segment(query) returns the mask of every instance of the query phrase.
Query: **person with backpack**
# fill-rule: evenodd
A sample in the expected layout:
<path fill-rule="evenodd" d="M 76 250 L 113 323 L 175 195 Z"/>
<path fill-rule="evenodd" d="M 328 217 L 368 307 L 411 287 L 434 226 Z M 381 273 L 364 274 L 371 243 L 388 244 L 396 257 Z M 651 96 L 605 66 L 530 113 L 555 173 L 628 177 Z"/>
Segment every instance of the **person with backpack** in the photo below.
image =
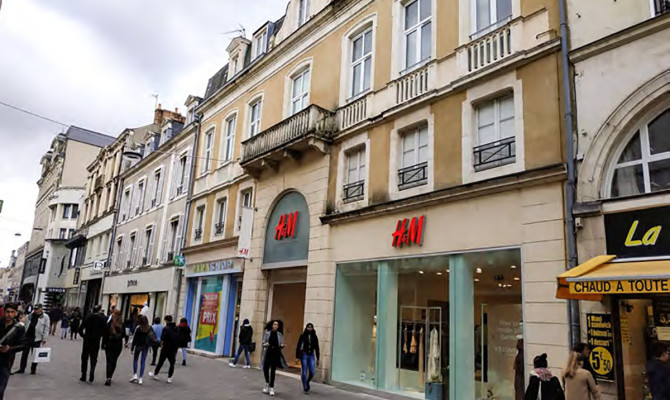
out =
<path fill-rule="evenodd" d="M 252 350 L 251 348 L 252 344 L 253 332 L 253 328 L 251 327 L 248 319 L 245 319 L 239 333 L 239 345 L 238 350 L 233 362 L 229 362 L 229 366 L 235 368 L 239 360 L 240 355 L 244 351 L 246 360 L 246 364 L 243 368 L 247 369 L 251 367 L 250 363 L 249 354 Z"/>
<path fill-rule="evenodd" d="M 179 347 L 181 348 L 183 357 L 182 366 L 186 366 L 186 359 L 187 349 L 191 340 L 191 336 L 192 332 L 189 326 L 186 318 L 181 318 L 180 323 L 178 327 L 179 339 Z"/>
<path fill-rule="evenodd" d="M 647 363 L 646 370 L 648 385 L 654 400 L 670 400 L 670 356 L 668 352 L 668 348 L 664 343 L 656 342 L 653 347 L 653 354 L 654 358 Z"/>
<path fill-rule="evenodd" d="M 308 323 L 304 331 L 299 338 L 296 350 L 296 358 L 301 364 L 301 376 L 303 388 L 303 391 L 306 395 L 310 390 L 310 383 L 314 376 L 315 372 L 315 368 L 318 364 L 320 356 L 320 351 L 318 338 L 315 331 L 312 323 Z"/>
<path fill-rule="evenodd" d="M 568 400 L 600 400 L 601 396 L 600 392 L 590 372 L 583 368 L 586 359 L 584 355 L 576 352 L 571 352 L 566 368 L 563 371 L 563 381 L 565 388 L 565 394 Z"/>
<path fill-rule="evenodd" d="M 145 370 L 148 353 L 150 346 L 156 341 L 155 334 L 152 329 L 148 319 L 145 315 L 139 315 L 139 322 L 133 334 L 131 347 L 131 351 L 133 354 L 133 375 L 130 382 L 142 385 L 143 383 L 143 377 Z M 139 378 L 137 373 L 138 369 L 138 361 L 140 361 L 140 371 Z"/>
<path fill-rule="evenodd" d="M 534 368 L 530 375 L 529 385 L 526 390 L 524 400 L 565 400 L 565 395 L 558 378 L 552 375 L 552 374 L 548 369 L 547 353 L 534 357 L 533 363 Z"/>
<path fill-rule="evenodd" d="M 158 363 L 154 372 L 149 372 L 149 376 L 156 380 L 161 368 L 166 360 L 169 362 L 169 366 L 168 375 L 166 383 L 171 384 L 176 361 L 176 357 L 180 343 L 179 331 L 171 316 L 169 315 L 165 317 L 166 326 L 162 330 L 160 341 L 161 351 Z"/>
<path fill-rule="evenodd" d="M 106 357 L 106 377 L 105 386 L 111 386 L 112 378 L 117 366 L 118 359 L 122 351 L 124 344 L 127 346 L 128 339 L 123 322 L 120 310 L 115 310 L 110 317 L 105 334 L 103 337 L 102 347 L 105 351 Z"/>
<path fill-rule="evenodd" d="M 163 329 L 163 325 L 161 323 L 160 317 L 156 317 L 153 322 L 152 329 L 158 339 L 160 339 L 162 334 Z M 156 363 L 158 352 L 160 345 L 160 340 L 157 340 L 151 347 L 152 351 L 152 359 L 151 366 L 156 366 Z"/>

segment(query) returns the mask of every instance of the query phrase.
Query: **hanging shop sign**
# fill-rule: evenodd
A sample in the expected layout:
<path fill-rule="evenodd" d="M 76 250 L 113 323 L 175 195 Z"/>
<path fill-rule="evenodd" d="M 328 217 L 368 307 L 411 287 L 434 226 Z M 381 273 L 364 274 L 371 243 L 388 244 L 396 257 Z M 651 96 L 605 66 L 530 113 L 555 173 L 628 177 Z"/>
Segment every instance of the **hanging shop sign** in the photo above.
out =
<path fill-rule="evenodd" d="M 66 289 L 65 288 L 51 287 L 47 287 L 46 290 L 47 293 L 60 294 L 66 293 Z"/>
<path fill-rule="evenodd" d="M 615 255 L 620 258 L 666 256 L 670 254 L 670 206 L 608 214 L 604 214 L 607 250 L 608 254 Z"/>
<path fill-rule="evenodd" d="M 615 372 L 614 367 L 614 352 L 612 323 L 611 314 L 601 314 L 589 313 L 587 316 L 587 341 L 591 349 L 589 360 L 591 365 L 599 380 L 613 381 Z"/>
<path fill-rule="evenodd" d="M 303 195 L 295 190 L 283 195 L 276 203 L 270 214 L 265 230 L 265 240 L 263 251 L 262 269 L 283 268 L 302 266 L 307 264 L 310 229 L 310 215 L 307 203 Z"/>
<path fill-rule="evenodd" d="M 238 273 L 242 271 L 240 259 L 225 259 L 209 262 L 196 264 L 187 266 L 185 272 L 186 277 L 191 277 L 213 275 L 228 273 Z"/>
<path fill-rule="evenodd" d="M 410 246 L 414 244 L 421 246 L 423 241 L 423 233 L 425 221 L 425 216 L 415 217 L 409 219 L 402 219 L 397 222 L 396 229 L 392 234 L 392 246 L 397 247 Z"/>
<path fill-rule="evenodd" d="M 575 294 L 593 294 L 597 295 L 612 294 L 639 294 L 662 293 L 670 293 L 670 279 L 631 279 L 627 280 L 597 281 L 591 281 L 569 282 L 570 289 L 570 293 Z"/>
<path fill-rule="evenodd" d="M 177 255 L 175 255 L 173 259 L 173 264 L 178 267 L 181 267 L 185 266 L 186 262 L 185 256 L 181 254 Z"/>

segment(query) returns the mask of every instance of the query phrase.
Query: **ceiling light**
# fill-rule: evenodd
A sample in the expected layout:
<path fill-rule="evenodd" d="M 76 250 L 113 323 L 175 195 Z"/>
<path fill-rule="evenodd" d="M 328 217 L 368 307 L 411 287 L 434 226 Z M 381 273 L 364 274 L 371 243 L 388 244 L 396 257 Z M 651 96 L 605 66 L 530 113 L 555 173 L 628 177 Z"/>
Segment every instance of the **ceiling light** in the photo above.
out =
<path fill-rule="evenodd" d="M 449 273 L 450 273 L 450 269 L 447 269 L 446 272 Z"/>
<path fill-rule="evenodd" d="M 481 268 L 476 268 L 476 273 L 481 274 L 483 272 Z"/>
<path fill-rule="evenodd" d="M 480 280 L 477 278 L 474 279 L 475 282 L 479 282 Z"/>
<path fill-rule="evenodd" d="M 510 267 L 511 269 L 515 269 L 518 267 L 515 265 L 511 265 Z"/>
<path fill-rule="evenodd" d="M 419 271 L 418 270 L 419 274 L 424 274 L 424 271 Z"/>
<path fill-rule="evenodd" d="M 514 277 L 515 282 L 516 281 L 519 281 L 521 279 L 518 277 Z"/>
<path fill-rule="evenodd" d="M 439 275 L 442 275 L 442 272 L 438 272 L 435 274 Z"/>
<path fill-rule="evenodd" d="M 498 287 L 503 287 L 502 283 L 498 283 Z"/>

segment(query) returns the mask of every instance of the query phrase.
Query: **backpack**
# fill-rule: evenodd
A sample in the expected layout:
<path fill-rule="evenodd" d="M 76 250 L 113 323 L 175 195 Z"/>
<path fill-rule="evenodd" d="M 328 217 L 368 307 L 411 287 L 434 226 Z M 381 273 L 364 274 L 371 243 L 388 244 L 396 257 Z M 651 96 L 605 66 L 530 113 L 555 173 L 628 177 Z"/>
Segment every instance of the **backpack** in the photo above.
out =
<path fill-rule="evenodd" d="M 553 377 L 548 381 L 542 381 L 536 376 L 531 376 L 529 384 L 523 400 L 565 400 L 564 392 L 559 380 L 557 377 Z"/>

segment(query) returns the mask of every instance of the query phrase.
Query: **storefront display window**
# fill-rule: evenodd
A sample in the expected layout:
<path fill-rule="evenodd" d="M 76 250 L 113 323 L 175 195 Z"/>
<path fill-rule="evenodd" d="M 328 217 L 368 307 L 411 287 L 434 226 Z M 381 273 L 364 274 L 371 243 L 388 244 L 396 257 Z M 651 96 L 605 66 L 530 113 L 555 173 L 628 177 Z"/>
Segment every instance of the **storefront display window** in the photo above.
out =
<path fill-rule="evenodd" d="M 223 285 L 223 276 L 213 276 L 201 279 L 201 284 L 199 304 L 199 313 L 195 344 L 196 349 L 215 353 L 217 349 L 218 335 L 219 316 L 221 300 L 221 293 Z"/>

